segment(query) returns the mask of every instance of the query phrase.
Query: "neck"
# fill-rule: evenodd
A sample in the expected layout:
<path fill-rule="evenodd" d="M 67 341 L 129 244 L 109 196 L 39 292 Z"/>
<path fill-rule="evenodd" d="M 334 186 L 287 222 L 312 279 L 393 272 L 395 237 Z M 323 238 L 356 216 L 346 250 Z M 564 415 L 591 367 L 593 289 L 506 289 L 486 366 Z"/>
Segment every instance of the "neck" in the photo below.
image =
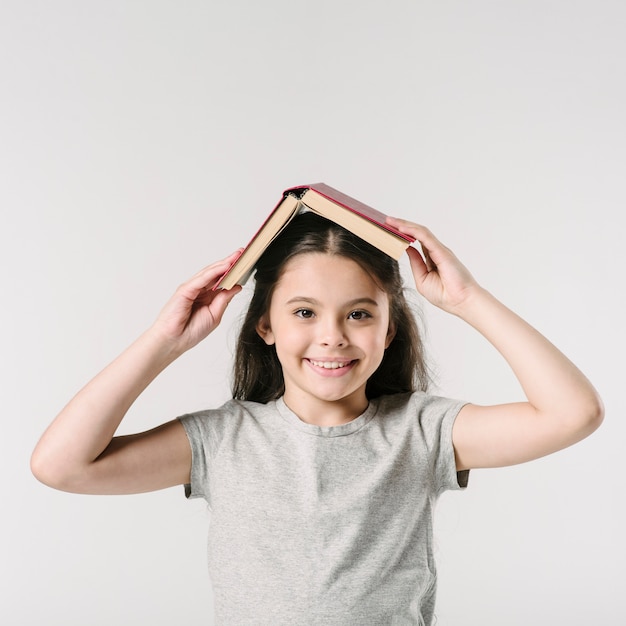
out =
<path fill-rule="evenodd" d="M 297 415 L 300 420 L 306 423 L 323 427 L 329 427 L 342 425 L 351 422 L 365 412 L 370 403 L 365 396 L 334 401 L 326 401 L 319 399 L 312 400 L 299 398 L 291 394 L 285 393 L 283 399 L 288 408 Z"/>

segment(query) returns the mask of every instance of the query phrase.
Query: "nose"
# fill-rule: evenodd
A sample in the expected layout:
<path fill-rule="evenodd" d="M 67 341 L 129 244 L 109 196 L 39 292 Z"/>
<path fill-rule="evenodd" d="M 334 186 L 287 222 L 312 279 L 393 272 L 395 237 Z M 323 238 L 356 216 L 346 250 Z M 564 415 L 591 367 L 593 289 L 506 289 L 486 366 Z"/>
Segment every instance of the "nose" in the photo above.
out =
<path fill-rule="evenodd" d="M 342 322 L 330 318 L 326 318 L 320 322 L 318 340 L 321 345 L 327 347 L 344 347 L 348 342 Z"/>

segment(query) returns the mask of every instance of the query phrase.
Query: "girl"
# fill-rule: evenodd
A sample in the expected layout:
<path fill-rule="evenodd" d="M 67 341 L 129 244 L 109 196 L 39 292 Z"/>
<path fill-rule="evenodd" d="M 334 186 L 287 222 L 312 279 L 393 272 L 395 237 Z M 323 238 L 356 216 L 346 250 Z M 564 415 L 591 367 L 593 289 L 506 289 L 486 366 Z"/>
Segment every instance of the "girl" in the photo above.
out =
<path fill-rule="evenodd" d="M 523 387 L 527 401 L 495 406 L 479 406 L 427 395 L 427 373 L 417 328 L 404 297 L 398 263 L 333 223 L 310 213 L 297 217 L 258 261 L 255 290 L 237 344 L 232 399 L 221 408 L 184 416 L 145 433 L 114 438 L 115 431 L 133 401 L 162 370 L 214 330 L 240 286 L 228 291 L 211 290 L 236 255 L 212 264 L 180 287 L 150 329 L 80 392 L 51 424 L 34 451 L 31 468 L 39 480 L 55 488 L 82 493 L 105 494 L 135 493 L 183 484 L 189 497 L 205 497 L 212 512 L 208 551 L 218 624 L 331 625 L 432 624 L 436 582 L 432 543 L 432 523 L 434 500 L 445 490 L 466 487 L 469 469 L 512 465 L 552 453 L 589 435 L 602 421 L 603 409 L 597 393 L 582 373 L 542 336 L 479 286 L 463 264 L 424 227 L 391 217 L 388 223 L 418 240 L 423 252 L 407 249 L 417 290 L 431 303 L 471 324 L 502 353 Z"/>

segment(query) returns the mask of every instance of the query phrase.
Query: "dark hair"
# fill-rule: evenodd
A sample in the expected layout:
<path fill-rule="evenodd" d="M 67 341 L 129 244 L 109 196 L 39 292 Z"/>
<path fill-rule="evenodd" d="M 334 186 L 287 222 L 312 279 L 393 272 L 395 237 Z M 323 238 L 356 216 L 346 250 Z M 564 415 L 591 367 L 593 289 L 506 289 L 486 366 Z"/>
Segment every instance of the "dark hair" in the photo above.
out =
<path fill-rule="evenodd" d="M 388 295 L 390 306 L 390 321 L 395 330 L 395 336 L 385 353 L 382 362 L 367 383 L 366 394 L 369 399 L 383 395 L 427 389 L 429 379 L 422 344 L 415 317 L 406 299 L 398 262 L 344 228 L 312 212 L 307 212 L 295 217 L 263 254 L 256 265 L 255 288 L 237 340 L 233 376 L 233 398 L 264 403 L 284 395 L 283 372 L 274 347 L 266 345 L 257 332 L 257 323 L 269 310 L 272 294 L 287 262 L 297 255 L 309 253 L 322 253 L 338 255 L 351 259 L 361 266 Z"/>

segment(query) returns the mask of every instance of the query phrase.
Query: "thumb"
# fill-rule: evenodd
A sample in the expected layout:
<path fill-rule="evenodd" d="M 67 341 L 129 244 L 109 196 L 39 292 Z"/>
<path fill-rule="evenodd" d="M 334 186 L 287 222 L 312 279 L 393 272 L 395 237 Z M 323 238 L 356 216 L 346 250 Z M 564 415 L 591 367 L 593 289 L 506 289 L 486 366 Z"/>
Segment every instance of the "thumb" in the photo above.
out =
<path fill-rule="evenodd" d="M 227 290 L 221 290 L 217 292 L 210 305 L 212 315 L 216 323 L 219 323 L 226 309 L 232 300 L 242 289 L 241 285 L 236 285 L 232 288 Z"/>
<path fill-rule="evenodd" d="M 407 253 L 409 257 L 410 264 L 417 287 L 420 288 L 429 272 L 428 268 L 421 254 L 416 248 L 411 246 L 407 248 Z"/>

